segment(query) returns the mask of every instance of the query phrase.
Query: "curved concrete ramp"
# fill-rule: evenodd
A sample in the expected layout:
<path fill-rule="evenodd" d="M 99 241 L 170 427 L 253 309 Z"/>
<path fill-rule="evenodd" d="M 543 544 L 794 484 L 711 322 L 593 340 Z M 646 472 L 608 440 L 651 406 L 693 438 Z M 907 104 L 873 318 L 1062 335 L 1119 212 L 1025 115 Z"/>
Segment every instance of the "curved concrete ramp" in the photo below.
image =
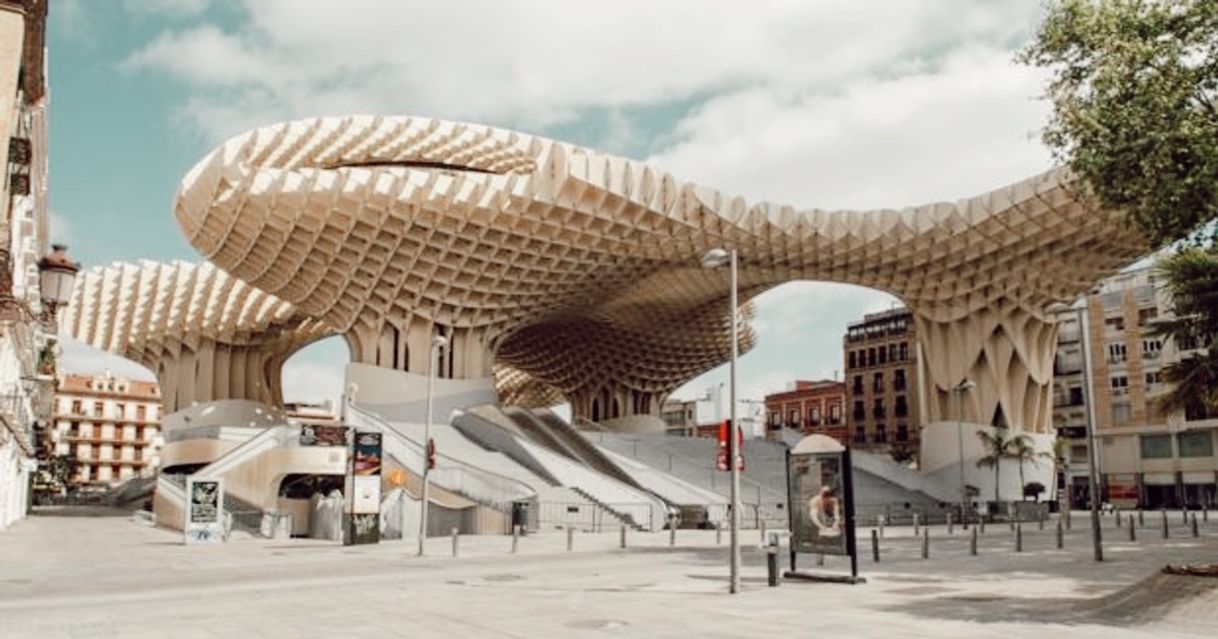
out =
<path fill-rule="evenodd" d="M 1207 575 L 1170 573 L 1165 569 L 1114 593 L 1076 605 L 1076 611 L 1089 621 L 1126 627 L 1136 625 L 1153 624 L 1192 630 L 1205 629 L 1213 633 L 1218 626 L 1218 571 Z"/>

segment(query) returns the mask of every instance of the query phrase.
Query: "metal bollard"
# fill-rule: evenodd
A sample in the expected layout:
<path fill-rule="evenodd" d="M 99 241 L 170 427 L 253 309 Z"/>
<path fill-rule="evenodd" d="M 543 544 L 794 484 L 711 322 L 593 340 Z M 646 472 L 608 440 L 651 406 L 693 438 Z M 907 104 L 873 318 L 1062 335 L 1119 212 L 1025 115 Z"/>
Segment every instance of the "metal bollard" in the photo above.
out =
<path fill-rule="evenodd" d="M 884 537 L 884 529 L 887 521 L 887 517 L 883 515 L 877 517 L 878 523 L 879 535 L 881 539 Z"/>
<path fill-rule="evenodd" d="M 1061 519 L 1059 518 L 1057 523 L 1056 530 L 1056 548 L 1061 550 L 1064 546 L 1064 533 Z"/>
<path fill-rule="evenodd" d="M 567 529 L 567 551 L 572 551 L 573 549 L 574 528 L 569 526 Z"/>
<path fill-rule="evenodd" d="M 983 535 L 985 532 L 986 524 L 986 520 L 984 516 L 981 516 L 979 523 L 980 531 Z"/>
<path fill-rule="evenodd" d="M 766 543 L 767 535 L 766 525 L 764 520 L 759 523 L 760 539 L 760 543 L 765 544 Z"/>
<path fill-rule="evenodd" d="M 1066 530 L 1070 530 L 1072 525 L 1072 512 L 1069 510 L 1065 510 L 1065 526 Z"/>
<path fill-rule="evenodd" d="M 626 526 L 622 525 L 620 529 L 620 549 L 627 549 L 627 533 Z"/>
<path fill-rule="evenodd" d="M 457 527 L 451 528 L 452 546 L 452 555 L 454 558 L 458 557 L 458 538 L 459 532 Z"/>
<path fill-rule="evenodd" d="M 947 512 L 946 515 L 946 522 L 949 535 L 954 534 L 954 525 L 953 516 L 951 512 Z"/>
<path fill-rule="evenodd" d="M 1203 505 L 1202 510 L 1202 521 L 1204 522 L 1208 522 L 1208 507 Z"/>
<path fill-rule="evenodd" d="M 978 552 L 978 531 L 976 527 L 973 527 L 971 533 L 969 551 L 971 556 L 976 556 Z"/>
<path fill-rule="evenodd" d="M 1119 509 L 1115 509 L 1115 527 L 1119 529 L 1122 527 L 1122 511 Z"/>
<path fill-rule="evenodd" d="M 913 513 L 912 517 L 913 529 L 914 534 L 916 537 L 919 533 L 920 528 L 919 527 L 919 513 Z"/>
<path fill-rule="evenodd" d="M 1193 514 L 1191 520 L 1191 535 L 1195 538 L 1199 537 L 1199 532 L 1198 521 L 1196 515 L 1197 514 Z"/>
<path fill-rule="evenodd" d="M 929 559 L 929 529 L 924 529 L 923 531 L 921 553 L 923 559 Z"/>
<path fill-rule="evenodd" d="M 1134 518 L 1130 516 L 1127 524 L 1129 541 L 1132 542 L 1136 541 L 1136 531 L 1134 523 Z"/>
<path fill-rule="evenodd" d="M 1169 538 L 1169 526 L 1166 509 L 1162 509 L 1161 520 L 1162 536 L 1165 540 Z"/>
<path fill-rule="evenodd" d="M 1187 525 L 1189 521 L 1188 512 L 1186 508 L 1182 508 L 1181 512 L 1182 518 L 1182 523 Z"/>
<path fill-rule="evenodd" d="M 877 530 L 871 530 L 871 536 L 873 561 L 877 563 L 880 562 L 880 557 L 879 536 Z"/>
<path fill-rule="evenodd" d="M 512 527 L 512 539 L 511 554 L 517 554 L 520 525 L 516 525 Z"/>
<path fill-rule="evenodd" d="M 1045 521 L 1047 517 L 1043 511 L 1038 518 L 1038 529 L 1042 531 L 1044 530 Z"/>
<path fill-rule="evenodd" d="M 1140 507 L 1137 511 L 1138 524 L 1139 528 L 1144 526 L 1144 514 Z"/>
<path fill-rule="evenodd" d="M 779 585 L 778 578 L 778 545 L 769 545 L 766 547 L 767 559 L 767 567 L 768 583 L 769 587 L 776 587 Z"/>
<path fill-rule="evenodd" d="M 1017 523 L 1015 531 L 1015 552 L 1019 553 L 1023 551 L 1022 532 L 1022 526 Z"/>
<path fill-rule="evenodd" d="M 676 526 L 675 521 L 670 525 L 669 543 L 670 547 L 674 547 L 676 539 Z"/>
<path fill-rule="evenodd" d="M 823 566 L 824 564 L 824 559 L 825 557 L 823 553 L 822 554 L 818 554 L 817 561 L 817 565 L 819 566 Z"/>

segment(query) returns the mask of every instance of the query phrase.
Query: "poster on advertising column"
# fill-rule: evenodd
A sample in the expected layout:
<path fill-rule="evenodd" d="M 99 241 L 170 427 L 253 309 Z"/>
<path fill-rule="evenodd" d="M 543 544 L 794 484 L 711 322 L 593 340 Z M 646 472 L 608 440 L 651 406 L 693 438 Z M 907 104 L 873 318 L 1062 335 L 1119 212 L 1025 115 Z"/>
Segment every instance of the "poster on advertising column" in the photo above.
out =
<path fill-rule="evenodd" d="M 379 543 L 379 510 L 381 494 L 382 443 L 382 434 L 377 432 L 360 432 L 356 431 L 353 438 L 351 461 L 350 480 L 347 487 L 349 496 L 349 519 L 350 525 L 347 538 L 349 544 Z"/>
<path fill-rule="evenodd" d="M 839 452 L 809 454 L 792 454 L 790 464 L 792 501 L 790 513 L 793 520 L 792 540 L 794 549 L 799 553 L 848 555 L 846 527 L 843 467 L 843 454 Z"/>
<path fill-rule="evenodd" d="M 217 543 L 223 541 L 223 485 L 220 479 L 201 479 L 197 480 L 188 478 L 186 485 L 186 508 L 184 528 L 185 544 L 196 544 Z"/>
<path fill-rule="evenodd" d="M 857 572 L 857 554 L 854 532 L 854 514 L 850 451 L 834 439 L 823 435 L 812 435 L 802 439 L 788 454 L 788 510 L 791 534 L 790 546 L 791 570 L 785 576 L 822 581 L 834 581 L 842 583 L 863 583 Z M 850 577 L 799 573 L 795 571 L 796 557 L 799 553 L 825 555 L 844 555 L 850 558 Z"/>

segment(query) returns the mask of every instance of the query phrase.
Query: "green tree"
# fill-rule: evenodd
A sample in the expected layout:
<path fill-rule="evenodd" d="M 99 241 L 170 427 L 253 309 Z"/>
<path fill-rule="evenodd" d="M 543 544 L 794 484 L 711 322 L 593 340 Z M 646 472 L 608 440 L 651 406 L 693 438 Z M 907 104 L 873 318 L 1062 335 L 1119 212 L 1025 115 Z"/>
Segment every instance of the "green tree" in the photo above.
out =
<path fill-rule="evenodd" d="M 1054 459 L 1054 455 L 1049 452 L 1036 451 L 1032 439 L 1025 435 L 1018 435 L 1010 440 L 1009 456 L 1018 462 L 1021 492 L 1025 498 L 1027 494 L 1026 486 L 1030 485 L 1025 482 L 1024 463 L 1029 462 L 1037 466 L 1040 458 Z M 1043 493 L 1043 484 L 1040 489 Z"/>
<path fill-rule="evenodd" d="M 1163 379 L 1171 389 L 1156 398 L 1157 408 L 1163 412 L 1194 411 L 1213 414 L 1218 412 L 1218 349 L 1211 348 L 1218 333 L 1218 248 L 1212 244 L 1206 248 L 1191 246 L 1185 247 L 1160 262 L 1157 270 L 1163 278 L 1173 317 L 1156 321 L 1150 327 L 1151 334 L 1174 342 L 1186 355 L 1162 368 Z"/>
<path fill-rule="evenodd" d="M 1068 165 L 1105 207 L 1124 210 L 1157 247 L 1194 234 L 1218 217 L 1218 14 L 1214 0 L 1048 0 L 1046 16 L 1035 41 L 1018 55 L 1022 62 L 1052 71 L 1046 97 L 1052 102 L 1054 114 L 1042 136 L 1058 160 Z"/>
<path fill-rule="evenodd" d="M 1008 427 L 1000 426 L 994 428 L 992 433 L 980 429 L 976 434 L 984 446 L 986 454 L 976 461 L 977 468 L 986 468 L 993 467 L 995 471 L 995 502 L 1000 501 L 1000 472 L 1002 460 L 1013 458 L 1016 438 L 1012 438 Z M 1021 486 L 1022 484 L 1022 463 L 1021 465 Z"/>

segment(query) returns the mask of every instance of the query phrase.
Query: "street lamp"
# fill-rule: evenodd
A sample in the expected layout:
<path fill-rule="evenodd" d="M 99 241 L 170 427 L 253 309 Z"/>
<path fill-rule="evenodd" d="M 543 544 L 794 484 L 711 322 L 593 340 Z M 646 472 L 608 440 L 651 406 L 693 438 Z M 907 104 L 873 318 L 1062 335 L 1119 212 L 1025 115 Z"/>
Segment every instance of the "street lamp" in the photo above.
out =
<path fill-rule="evenodd" d="M 718 268 L 726 265 L 730 267 L 731 354 L 729 380 L 729 409 L 731 428 L 728 434 L 728 445 L 732 453 L 729 463 L 730 473 L 729 542 L 730 562 L 730 580 L 729 593 L 736 594 L 739 590 L 740 548 L 738 534 L 740 512 L 739 481 L 740 446 L 737 436 L 739 426 L 736 402 L 737 392 L 738 326 L 737 322 L 738 308 L 738 255 L 735 249 L 714 248 L 707 252 L 702 258 L 701 263 L 704 268 Z"/>
<path fill-rule="evenodd" d="M 439 354 L 448 344 L 448 339 L 442 335 L 436 335 L 432 340 L 429 351 L 428 368 L 428 378 L 426 400 L 426 415 L 422 459 L 423 472 L 422 470 L 421 510 L 417 556 L 423 556 L 426 536 L 428 508 L 429 460 L 430 429 L 432 420 L 433 406 L 433 397 L 435 370 L 435 363 Z"/>
<path fill-rule="evenodd" d="M 963 525 L 967 530 L 968 522 L 968 493 L 965 479 L 963 445 L 963 394 L 976 389 L 976 383 L 971 380 L 965 379 L 959 384 L 952 388 L 951 391 L 956 400 L 956 410 L 957 432 L 959 459 L 959 470 L 961 503 L 961 517 L 963 521 Z"/>
<path fill-rule="evenodd" d="M 58 332 L 55 325 L 57 309 L 70 303 L 75 279 L 80 269 L 80 265 L 74 262 L 68 257 L 66 244 L 53 244 L 51 253 L 40 259 L 37 265 L 40 273 L 40 281 L 41 301 L 44 309 L 42 320 L 52 334 Z"/>

